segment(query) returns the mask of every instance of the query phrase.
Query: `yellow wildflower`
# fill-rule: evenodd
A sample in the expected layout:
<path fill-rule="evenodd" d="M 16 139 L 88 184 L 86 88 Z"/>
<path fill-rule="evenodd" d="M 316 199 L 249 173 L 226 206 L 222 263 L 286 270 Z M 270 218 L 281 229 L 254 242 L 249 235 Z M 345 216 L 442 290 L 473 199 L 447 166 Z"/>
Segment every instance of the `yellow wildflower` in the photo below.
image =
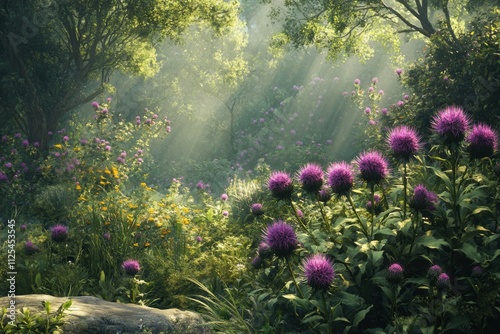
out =
<path fill-rule="evenodd" d="M 138 243 L 134 243 L 133 245 L 134 247 L 138 247 Z"/>
<path fill-rule="evenodd" d="M 56 144 L 55 143 L 54 148 L 58 149 L 62 149 L 62 145 L 60 144 Z"/>
<path fill-rule="evenodd" d="M 148 243 L 147 241 L 144 245 L 144 247 L 149 247 L 150 245 L 149 241 Z"/>

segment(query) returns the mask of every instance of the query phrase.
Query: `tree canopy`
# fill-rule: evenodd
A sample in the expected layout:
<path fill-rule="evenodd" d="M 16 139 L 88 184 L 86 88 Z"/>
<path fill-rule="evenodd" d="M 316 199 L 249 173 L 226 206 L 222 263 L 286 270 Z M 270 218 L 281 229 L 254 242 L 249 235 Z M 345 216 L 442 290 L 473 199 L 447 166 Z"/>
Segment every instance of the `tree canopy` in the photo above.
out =
<path fill-rule="evenodd" d="M 429 38 L 437 31 L 443 29 L 448 31 L 450 45 L 457 44 L 456 30 L 461 26 L 463 16 L 468 11 L 493 2 L 488 0 L 451 1 L 447 0 L 312 0 L 283 1 L 262 0 L 262 2 L 272 4 L 273 8 L 271 16 L 278 22 L 282 23 L 282 32 L 275 37 L 275 45 L 281 46 L 290 44 L 294 46 L 314 45 L 323 49 L 327 49 L 331 57 L 337 57 L 343 54 L 357 54 L 362 55 L 373 52 L 366 43 L 370 40 L 376 40 L 397 45 L 396 34 L 401 33 L 410 33 L 425 38 Z"/>
<path fill-rule="evenodd" d="M 4 119 L 14 120 L 18 127 L 26 133 L 32 141 L 39 141 L 42 146 L 47 145 L 47 132 L 54 131 L 65 114 L 83 103 L 90 101 L 103 92 L 111 74 L 117 70 L 133 74 L 152 75 L 157 71 L 155 44 L 164 39 L 179 41 L 183 32 L 194 22 L 205 22 L 217 32 L 237 21 L 237 3 L 220 0 L 169 1 L 153 0 L 128 1 L 124 0 L 88 0 L 18 1 L 0 0 L 0 72 L 3 79 L 0 83 L 0 111 Z"/>

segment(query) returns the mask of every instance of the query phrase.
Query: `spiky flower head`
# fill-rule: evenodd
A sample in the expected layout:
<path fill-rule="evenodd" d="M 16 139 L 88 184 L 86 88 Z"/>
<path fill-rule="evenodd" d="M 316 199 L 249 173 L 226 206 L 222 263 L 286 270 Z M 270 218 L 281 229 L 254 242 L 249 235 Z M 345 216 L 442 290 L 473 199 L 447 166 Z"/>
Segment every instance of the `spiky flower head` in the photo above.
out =
<path fill-rule="evenodd" d="M 377 151 L 363 152 L 356 160 L 357 165 L 359 170 L 361 179 L 365 181 L 369 184 L 378 184 L 388 176 L 388 164 L 386 160 L 380 152 Z"/>
<path fill-rule="evenodd" d="M 444 290 L 450 287 L 450 280 L 449 276 L 445 273 L 441 273 L 437 278 L 436 283 L 436 287 L 440 290 Z"/>
<path fill-rule="evenodd" d="M 279 257 L 285 257 L 291 254 L 296 248 L 298 243 L 296 234 L 293 227 L 281 220 L 276 220 L 272 224 L 268 226 L 264 236 L 264 240 L 269 246 L 275 255 Z"/>
<path fill-rule="evenodd" d="M 461 107 L 453 106 L 449 106 L 443 110 L 439 111 L 434 117 L 431 123 L 432 127 L 443 141 L 446 144 L 460 143 L 464 138 L 470 124 L 470 120 Z"/>
<path fill-rule="evenodd" d="M 414 129 L 404 125 L 393 128 L 386 139 L 388 143 L 391 151 L 395 158 L 405 162 L 409 161 L 411 157 L 417 153 L 421 146 L 420 138 Z"/>
<path fill-rule="evenodd" d="M 425 186 L 420 184 L 420 185 L 415 186 L 413 196 L 409 203 L 410 207 L 419 212 L 426 211 L 434 209 L 434 205 L 437 203 L 438 199 L 437 195 L 434 192 L 427 190 Z"/>
<path fill-rule="evenodd" d="M 482 267 L 478 265 L 477 265 L 472 268 L 471 275 L 472 277 L 477 278 L 481 277 L 483 275 L 484 271 Z"/>
<path fill-rule="evenodd" d="M 273 252 L 270 247 L 266 242 L 262 241 L 259 245 L 257 249 L 257 252 L 259 256 L 263 259 L 267 259 L 272 257 L 273 253 Z"/>
<path fill-rule="evenodd" d="M 263 205 L 260 203 L 255 203 L 251 205 L 251 213 L 256 216 L 260 216 L 264 214 L 264 212 Z"/>
<path fill-rule="evenodd" d="M 137 274 L 140 270 L 140 265 L 139 261 L 132 259 L 127 259 L 122 263 L 122 267 L 127 275 L 133 276 Z"/>
<path fill-rule="evenodd" d="M 428 269 L 427 276 L 432 280 L 436 280 L 439 276 L 442 272 L 443 274 L 442 268 L 438 265 L 433 265 Z"/>
<path fill-rule="evenodd" d="M 404 272 L 403 268 L 400 264 L 396 263 L 392 263 L 388 268 L 386 273 L 386 277 L 387 281 L 393 284 L 398 284 L 403 280 L 404 276 L 403 272 Z"/>
<path fill-rule="evenodd" d="M 50 229 L 52 241 L 53 240 L 57 242 L 65 241 L 67 239 L 68 235 L 68 228 L 64 225 L 59 224 L 54 226 Z"/>
<path fill-rule="evenodd" d="M 345 195 L 347 196 L 353 187 L 354 179 L 352 169 L 350 165 L 343 161 L 342 162 L 332 163 L 328 169 L 328 183 L 333 193 L 339 196 Z"/>
<path fill-rule="evenodd" d="M 318 193 L 318 198 L 322 203 L 326 203 L 331 199 L 332 195 L 332 193 L 329 187 L 325 186 L 323 186 Z"/>
<path fill-rule="evenodd" d="M 25 254 L 30 255 L 32 255 L 38 252 L 39 252 L 39 247 L 33 243 L 34 242 L 28 240 L 24 245 L 24 248 Z"/>
<path fill-rule="evenodd" d="M 292 180 L 289 174 L 285 172 L 279 171 L 275 171 L 270 175 L 268 182 L 268 187 L 271 192 L 272 196 L 278 199 L 290 199 L 292 195 L 293 189 L 293 185 Z"/>
<path fill-rule="evenodd" d="M 473 126 L 471 131 L 467 136 L 466 140 L 468 144 L 468 149 L 471 159 L 481 159 L 486 157 L 490 157 L 494 154 L 497 149 L 498 141 L 496 132 L 489 126 L 485 124 L 478 124 Z"/>
<path fill-rule="evenodd" d="M 321 167 L 317 164 L 312 163 L 308 163 L 298 171 L 298 179 L 302 187 L 306 192 L 313 193 L 318 192 L 321 188 L 324 182 L 323 175 L 323 171 Z"/>
<path fill-rule="evenodd" d="M 307 283 L 314 289 L 323 290 L 328 288 L 332 284 L 335 274 L 332 262 L 328 259 L 322 254 L 315 254 L 305 259 L 303 263 L 304 273 Z"/>

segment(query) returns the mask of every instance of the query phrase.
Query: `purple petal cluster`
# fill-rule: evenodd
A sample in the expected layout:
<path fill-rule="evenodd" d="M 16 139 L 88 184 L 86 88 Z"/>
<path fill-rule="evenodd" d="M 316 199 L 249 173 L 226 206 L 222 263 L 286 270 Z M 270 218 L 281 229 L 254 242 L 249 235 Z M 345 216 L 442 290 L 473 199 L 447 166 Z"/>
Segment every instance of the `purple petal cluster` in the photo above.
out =
<path fill-rule="evenodd" d="M 370 184 L 378 184 L 388 176 L 388 164 L 386 160 L 380 152 L 376 151 L 372 151 L 368 152 L 364 152 L 357 158 L 356 163 L 357 163 L 361 179 L 365 181 Z"/>
<path fill-rule="evenodd" d="M 268 226 L 264 236 L 264 241 L 268 244 L 270 248 L 276 256 L 281 257 L 285 257 L 289 255 L 296 249 L 298 241 L 294 228 L 285 222 L 281 220 L 276 220 L 272 225 Z"/>
<path fill-rule="evenodd" d="M 477 124 L 479 125 L 474 125 L 471 131 L 467 136 L 466 140 L 468 144 L 468 149 L 471 159 L 480 159 L 492 156 L 497 149 L 498 141 L 496 132 L 489 126 L 485 124 Z"/>
<path fill-rule="evenodd" d="M 268 181 L 268 187 L 271 192 L 272 196 L 278 199 L 290 199 L 292 195 L 293 189 L 293 185 L 291 177 L 288 173 L 279 171 L 274 171 L 271 175 Z"/>
<path fill-rule="evenodd" d="M 122 264 L 122 267 L 127 275 L 133 276 L 137 274 L 140 270 L 140 265 L 139 261 L 132 259 L 127 259 L 129 260 L 125 260 Z"/>
<path fill-rule="evenodd" d="M 415 130 L 407 126 L 402 125 L 392 129 L 388 136 L 387 140 L 392 153 L 396 159 L 408 162 L 412 156 L 417 153 L 421 146 L 420 139 Z"/>
<path fill-rule="evenodd" d="M 352 171 L 351 166 L 344 162 L 332 163 L 328 169 L 328 183 L 333 193 L 334 193 L 340 196 L 343 195 L 348 195 L 352 188 L 353 188 L 354 178 Z"/>
<path fill-rule="evenodd" d="M 260 203 L 255 203 L 251 205 L 251 213 L 256 216 L 260 216 L 264 214 L 264 212 L 263 205 Z"/>
<path fill-rule="evenodd" d="M 331 199 L 332 195 L 331 189 L 326 186 L 323 186 L 318 193 L 318 198 L 322 203 L 326 203 Z"/>
<path fill-rule="evenodd" d="M 404 276 L 403 272 L 404 272 L 403 268 L 400 264 L 396 263 L 392 263 L 388 268 L 386 274 L 386 278 L 390 283 L 394 284 L 398 284 L 403 280 Z"/>
<path fill-rule="evenodd" d="M 65 225 L 61 225 L 59 224 L 52 227 L 51 227 L 50 231 L 52 240 L 56 241 L 57 242 L 65 241 L 67 239 L 68 235 L 68 229 Z"/>
<path fill-rule="evenodd" d="M 32 255 L 38 252 L 39 252 L 39 247 L 36 245 L 31 241 L 26 241 L 26 242 L 24 245 L 24 250 L 25 254 L 30 255 Z"/>
<path fill-rule="evenodd" d="M 298 174 L 298 179 L 303 189 L 307 192 L 314 193 L 320 190 L 322 186 L 324 181 L 323 176 L 323 172 L 322 167 L 314 163 L 310 163 L 301 168 Z"/>
<path fill-rule="evenodd" d="M 427 190 L 427 188 L 420 184 L 414 188 L 413 196 L 410 201 L 409 205 L 413 209 L 420 212 L 434 209 L 434 205 L 437 203 L 438 199 L 437 195 L 431 191 Z"/>
<path fill-rule="evenodd" d="M 307 282 L 312 288 L 317 289 L 326 289 L 330 286 L 333 281 L 335 274 L 332 262 L 325 257 L 324 255 L 320 254 L 315 254 L 305 259 L 303 263 L 304 270 L 304 274 Z"/>
<path fill-rule="evenodd" d="M 436 283 L 436 287 L 440 290 L 444 290 L 450 287 L 450 280 L 449 276 L 445 273 L 441 273 L 437 278 Z"/>
<path fill-rule="evenodd" d="M 451 106 L 440 111 L 434 117 L 432 121 L 432 127 L 444 142 L 446 144 L 458 143 L 462 141 L 465 137 L 465 135 L 470 125 L 470 121 L 469 117 L 465 114 L 462 108 L 455 106 Z"/>

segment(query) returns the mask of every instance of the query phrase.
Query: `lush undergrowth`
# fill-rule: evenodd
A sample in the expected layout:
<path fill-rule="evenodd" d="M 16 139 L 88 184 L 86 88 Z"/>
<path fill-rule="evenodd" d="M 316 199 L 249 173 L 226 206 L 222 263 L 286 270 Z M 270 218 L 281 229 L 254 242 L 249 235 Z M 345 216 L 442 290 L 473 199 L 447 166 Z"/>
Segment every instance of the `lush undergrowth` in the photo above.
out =
<path fill-rule="evenodd" d="M 272 171 L 264 164 L 258 164 L 250 178 L 233 178 L 223 194 L 213 195 L 202 181 L 190 188 L 175 179 L 165 188 L 148 184 L 152 164 L 148 162 L 148 148 L 151 140 L 160 139 L 170 132 L 169 120 L 147 110 L 130 123 L 113 113 L 109 101 L 93 104 L 95 115 L 87 124 L 73 122 L 70 128 L 55 133 L 48 157 L 40 159 L 37 144 L 29 142 L 19 134 L 3 136 L 0 184 L 3 195 L 4 221 L 15 220 L 16 244 L 1 248 L 5 259 L 10 248 L 16 252 L 17 294 L 45 293 L 57 296 L 92 295 L 108 300 L 162 307 L 176 307 L 196 309 L 203 313 L 215 331 L 227 333 L 394 333 L 487 333 L 499 323 L 499 254 L 498 213 L 500 164 L 496 158 L 497 139 L 495 130 L 484 124 L 474 124 L 459 107 L 449 107 L 436 113 L 432 123 L 433 135 L 426 144 L 411 127 L 397 125 L 389 129 L 383 128 L 385 111 L 364 110 L 371 121 L 366 134 L 367 141 L 372 140 L 376 149 L 362 152 L 351 162 L 331 161 L 327 166 L 305 161 L 297 171 Z M 3 278 L 8 271 L 6 260 L 0 266 Z M 1 280 L 0 287 L 7 292 L 6 280 Z"/>

